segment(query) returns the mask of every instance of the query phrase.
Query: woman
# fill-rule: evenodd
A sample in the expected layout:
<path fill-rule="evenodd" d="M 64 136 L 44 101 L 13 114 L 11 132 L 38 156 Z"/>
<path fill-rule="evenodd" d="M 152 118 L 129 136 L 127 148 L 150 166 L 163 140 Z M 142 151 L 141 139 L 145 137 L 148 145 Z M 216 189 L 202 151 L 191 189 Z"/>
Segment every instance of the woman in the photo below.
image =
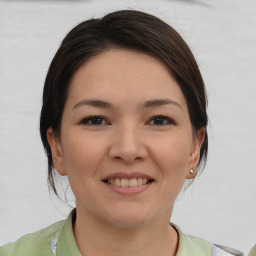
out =
<path fill-rule="evenodd" d="M 164 22 L 153 16 L 137 11 L 118 11 L 107 15 L 101 19 L 93 19 L 83 22 L 70 31 L 63 41 L 50 66 L 45 82 L 40 127 L 41 137 L 48 159 L 48 182 L 57 195 L 54 179 L 55 169 L 61 176 L 67 176 L 76 199 L 76 209 L 72 211 L 67 219 L 35 233 L 25 236 L 13 244 L 8 244 L 0 248 L 0 255 L 71 255 L 75 256 L 82 255 L 131 255 L 188 256 L 212 255 L 212 244 L 201 239 L 183 234 L 177 226 L 169 223 L 175 200 L 185 181 L 192 181 L 205 164 L 207 153 L 207 125 L 206 98 L 203 80 L 195 60 L 190 50 L 179 34 Z"/>

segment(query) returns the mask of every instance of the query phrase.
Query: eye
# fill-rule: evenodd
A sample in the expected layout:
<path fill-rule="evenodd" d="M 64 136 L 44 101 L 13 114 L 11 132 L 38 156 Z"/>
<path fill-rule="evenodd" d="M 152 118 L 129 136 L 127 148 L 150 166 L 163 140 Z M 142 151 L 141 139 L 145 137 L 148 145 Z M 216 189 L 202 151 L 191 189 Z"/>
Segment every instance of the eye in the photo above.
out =
<path fill-rule="evenodd" d="M 175 124 L 175 122 L 171 119 L 167 117 L 163 116 L 159 115 L 161 116 L 156 116 L 150 119 L 149 124 L 152 125 L 162 126 L 167 125 Z"/>
<path fill-rule="evenodd" d="M 88 117 L 84 119 L 80 122 L 81 124 L 86 125 L 98 126 L 108 124 L 108 123 L 103 117 L 99 116 L 91 116 L 89 117 Z"/>

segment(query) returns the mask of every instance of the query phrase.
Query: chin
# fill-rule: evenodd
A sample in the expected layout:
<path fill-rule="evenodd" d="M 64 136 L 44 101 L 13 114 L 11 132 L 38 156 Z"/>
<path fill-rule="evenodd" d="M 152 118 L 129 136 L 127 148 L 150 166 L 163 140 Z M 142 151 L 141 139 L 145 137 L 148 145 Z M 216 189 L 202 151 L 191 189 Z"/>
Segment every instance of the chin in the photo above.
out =
<path fill-rule="evenodd" d="M 123 211 L 116 211 L 113 216 L 113 212 L 110 217 L 109 215 L 108 221 L 106 218 L 106 214 L 104 217 L 105 217 L 105 221 L 107 221 L 112 225 L 118 228 L 130 229 L 137 228 L 144 225 L 149 222 L 153 219 L 152 216 L 148 215 L 150 214 L 145 212 L 144 213 L 138 209 L 133 211 L 130 208 L 129 210 Z"/>

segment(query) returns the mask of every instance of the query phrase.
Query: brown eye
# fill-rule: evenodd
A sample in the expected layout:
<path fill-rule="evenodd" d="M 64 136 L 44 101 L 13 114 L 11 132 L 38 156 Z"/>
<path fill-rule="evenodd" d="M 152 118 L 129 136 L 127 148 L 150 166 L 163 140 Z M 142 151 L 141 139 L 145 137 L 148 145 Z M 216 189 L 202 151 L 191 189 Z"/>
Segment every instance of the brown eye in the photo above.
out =
<path fill-rule="evenodd" d="M 171 119 L 167 117 L 163 116 L 156 116 L 152 118 L 149 123 L 151 125 L 155 125 L 160 126 L 174 124 L 174 121 Z"/>
<path fill-rule="evenodd" d="M 82 120 L 81 123 L 81 124 L 88 125 L 97 126 L 107 124 L 106 120 L 103 117 L 99 116 L 93 116 Z"/>

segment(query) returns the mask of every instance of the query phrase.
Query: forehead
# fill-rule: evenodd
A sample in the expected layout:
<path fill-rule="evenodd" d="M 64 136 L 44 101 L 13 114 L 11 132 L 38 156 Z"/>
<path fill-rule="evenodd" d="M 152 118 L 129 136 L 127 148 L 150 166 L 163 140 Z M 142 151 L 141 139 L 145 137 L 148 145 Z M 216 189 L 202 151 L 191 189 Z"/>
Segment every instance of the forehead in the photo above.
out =
<path fill-rule="evenodd" d="M 152 98 L 165 98 L 168 96 L 177 100 L 184 104 L 186 104 L 184 97 L 177 83 L 166 66 L 156 58 L 141 52 L 130 50 L 111 49 L 91 58 L 78 69 L 71 80 L 68 99 L 73 101 L 92 97 L 103 98 L 112 101 L 123 102 L 126 100 L 130 100 L 134 101 L 138 100 L 149 100 Z"/>

